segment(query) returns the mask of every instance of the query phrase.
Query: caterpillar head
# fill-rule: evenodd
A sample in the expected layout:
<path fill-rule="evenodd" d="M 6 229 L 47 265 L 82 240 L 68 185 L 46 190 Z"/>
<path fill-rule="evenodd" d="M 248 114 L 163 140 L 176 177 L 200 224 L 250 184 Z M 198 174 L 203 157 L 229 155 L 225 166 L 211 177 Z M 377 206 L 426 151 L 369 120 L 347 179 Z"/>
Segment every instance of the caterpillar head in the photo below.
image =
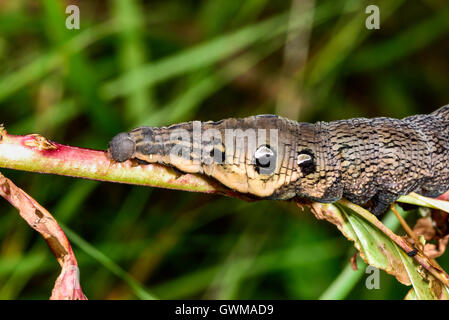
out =
<path fill-rule="evenodd" d="M 108 151 L 110 155 L 113 160 L 119 162 L 123 162 L 132 158 L 135 152 L 136 148 L 136 144 L 131 135 L 127 132 L 123 132 L 115 136 L 110 142 Z"/>

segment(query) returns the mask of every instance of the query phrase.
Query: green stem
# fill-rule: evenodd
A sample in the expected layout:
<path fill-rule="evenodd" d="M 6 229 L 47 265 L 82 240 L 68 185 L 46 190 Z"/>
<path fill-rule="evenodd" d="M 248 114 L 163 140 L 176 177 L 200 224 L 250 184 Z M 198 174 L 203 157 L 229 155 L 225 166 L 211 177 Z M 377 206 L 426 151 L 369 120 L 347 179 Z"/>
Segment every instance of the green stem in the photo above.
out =
<path fill-rule="evenodd" d="M 156 164 L 140 165 L 132 161 L 117 163 L 111 160 L 106 152 L 63 145 L 52 142 L 41 136 L 35 134 L 22 136 L 8 135 L 5 129 L 0 128 L 0 167 L 26 171 L 69 176 L 96 180 L 166 188 L 197 192 L 225 194 L 229 196 L 239 197 L 234 193 L 200 175 L 188 174 L 181 175 L 168 167 Z"/>
<path fill-rule="evenodd" d="M 70 240 L 78 246 L 88 255 L 92 257 L 96 260 L 102 264 L 115 275 L 120 278 L 132 289 L 136 296 L 143 300 L 159 300 L 155 295 L 151 293 L 117 264 L 104 254 L 91 245 L 82 238 L 77 234 L 66 226 L 60 223 L 64 230 Z"/>
<path fill-rule="evenodd" d="M 353 270 L 351 264 L 347 264 L 346 266 L 339 275 L 318 299 L 322 300 L 339 300 L 343 299 L 350 293 L 354 286 L 358 283 L 359 279 L 363 276 L 366 264 L 362 262 L 364 266 L 358 266 L 358 270 Z"/>

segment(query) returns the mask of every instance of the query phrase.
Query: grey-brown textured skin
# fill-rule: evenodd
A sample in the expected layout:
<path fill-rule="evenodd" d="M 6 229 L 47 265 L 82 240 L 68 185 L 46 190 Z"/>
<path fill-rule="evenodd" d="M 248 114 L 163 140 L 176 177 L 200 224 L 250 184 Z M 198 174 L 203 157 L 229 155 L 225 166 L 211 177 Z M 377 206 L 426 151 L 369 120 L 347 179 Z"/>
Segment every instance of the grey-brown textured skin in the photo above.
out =
<path fill-rule="evenodd" d="M 449 104 L 428 115 L 416 115 L 401 120 L 383 117 L 371 119 L 360 118 L 330 122 L 300 123 L 272 115 L 255 116 L 241 119 L 228 119 L 216 122 L 201 122 L 201 133 L 214 128 L 225 138 L 226 129 L 277 129 L 278 139 L 275 149 L 276 163 L 274 171 L 269 174 L 261 173 L 254 161 L 254 153 L 248 151 L 247 146 L 237 148 L 230 154 L 226 150 L 224 141 L 209 141 L 205 139 L 197 141 L 181 142 L 169 137 L 175 132 L 183 129 L 191 133 L 199 122 L 188 122 L 160 128 L 143 127 L 118 135 L 111 141 L 109 150 L 113 159 L 119 162 L 134 158 L 147 163 L 157 162 L 172 166 L 183 172 L 204 174 L 213 178 L 231 189 L 260 198 L 287 199 L 302 197 L 321 202 L 333 202 L 343 197 L 357 204 L 364 204 L 371 200 L 371 211 L 376 215 L 384 212 L 386 208 L 400 196 L 413 192 L 432 197 L 442 194 L 449 189 Z M 215 149 L 214 155 L 224 152 L 227 162 L 205 161 L 198 156 L 198 151 Z M 193 148 L 192 157 L 170 156 L 171 149 L 180 143 Z M 305 168 L 297 160 L 299 155 L 305 152 L 313 157 L 313 164 Z M 267 145 L 271 144 L 267 133 Z"/>

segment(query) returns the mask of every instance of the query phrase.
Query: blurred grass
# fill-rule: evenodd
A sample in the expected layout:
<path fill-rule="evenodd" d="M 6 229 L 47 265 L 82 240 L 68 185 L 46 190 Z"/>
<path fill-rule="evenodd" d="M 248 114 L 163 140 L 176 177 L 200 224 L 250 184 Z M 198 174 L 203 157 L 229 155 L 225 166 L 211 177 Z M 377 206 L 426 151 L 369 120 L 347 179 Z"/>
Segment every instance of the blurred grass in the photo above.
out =
<path fill-rule="evenodd" d="M 233 1 L 162 1 L 114 0 L 97 2 L 80 0 L 81 30 L 65 30 L 65 3 L 55 0 L 39 2 L 11 1 L 0 3 L 0 118 L 11 134 L 41 133 L 58 142 L 92 148 L 105 148 L 112 135 L 139 125 L 162 125 L 194 119 L 207 120 L 274 112 L 279 93 L 295 97 L 284 112 L 299 115 L 301 121 L 333 120 L 358 116 L 401 116 L 429 112 L 449 102 L 449 44 L 448 5 L 442 0 L 411 2 L 396 0 L 377 1 L 381 14 L 381 30 L 367 31 L 364 24 L 366 1 L 312 0 L 313 10 L 303 11 L 289 24 L 292 7 L 291 1 L 248 0 L 240 3 Z M 407 290 L 390 276 L 382 275 L 380 290 L 367 290 L 364 285 L 364 273 L 350 273 L 346 267 L 355 250 L 334 227 L 289 203 L 266 201 L 251 203 L 206 195 L 76 180 L 69 178 L 1 170 L 51 211 L 66 226 L 80 264 L 82 285 L 90 299 L 169 298 L 263 298 L 315 299 L 323 297 L 366 299 L 402 299 Z M 27 299 L 48 298 L 59 267 L 43 242 L 5 202 L 0 202 L 0 299 Z M 310 29 L 309 54 L 304 64 L 289 72 L 291 78 L 283 79 L 284 47 L 290 29 L 300 34 L 302 29 Z M 440 262 L 444 267 L 447 258 L 443 256 Z"/>

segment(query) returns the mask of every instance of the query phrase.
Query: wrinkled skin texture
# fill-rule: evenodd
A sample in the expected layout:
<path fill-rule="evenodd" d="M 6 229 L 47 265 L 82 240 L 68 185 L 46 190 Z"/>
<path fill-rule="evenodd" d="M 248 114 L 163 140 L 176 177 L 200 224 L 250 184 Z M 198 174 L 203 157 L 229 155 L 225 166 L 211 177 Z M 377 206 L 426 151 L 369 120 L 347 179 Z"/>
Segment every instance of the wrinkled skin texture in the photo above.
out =
<path fill-rule="evenodd" d="M 109 151 L 113 159 L 120 162 L 130 159 L 136 159 L 143 164 L 156 162 L 172 166 L 183 172 L 204 174 L 213 178 L 229 188 L 257 198 L 278 199 L 305 198 L 320 202 L 334 202 L 343 197 L 359 205 L 370 203 L 370 211 L 377 215 L 382 214 L 399 196 L 414 192 L 433 197 L 440 195 L 449 189 L 449 171 L 447 164 L 449 157 L 449 104 L 428 115 L 416 115 L 401 120 L 383 117 L 371 119 L 360 118 L 330 122 L 300 123 L 272 115 L 262 115 L 239 119 L 228 119 L 215 122 L 188 122 L 165 127 L 143 127 L 118 135 L 111 141 Z M 236 129 L 256 133 L 257 139 L 235 138 L 227 141 L 228 133 Z M 265 169 L 263 158 L 268 147 L 270 154 L 270 169 Z M 259 139 L 259 129 L 267 129 L 263 139 Z M 276 130 L 277 136 L 270 136 L 270 129 Z M 180 139 L 181 134 L 188 135 L 187 139 Z"/>

